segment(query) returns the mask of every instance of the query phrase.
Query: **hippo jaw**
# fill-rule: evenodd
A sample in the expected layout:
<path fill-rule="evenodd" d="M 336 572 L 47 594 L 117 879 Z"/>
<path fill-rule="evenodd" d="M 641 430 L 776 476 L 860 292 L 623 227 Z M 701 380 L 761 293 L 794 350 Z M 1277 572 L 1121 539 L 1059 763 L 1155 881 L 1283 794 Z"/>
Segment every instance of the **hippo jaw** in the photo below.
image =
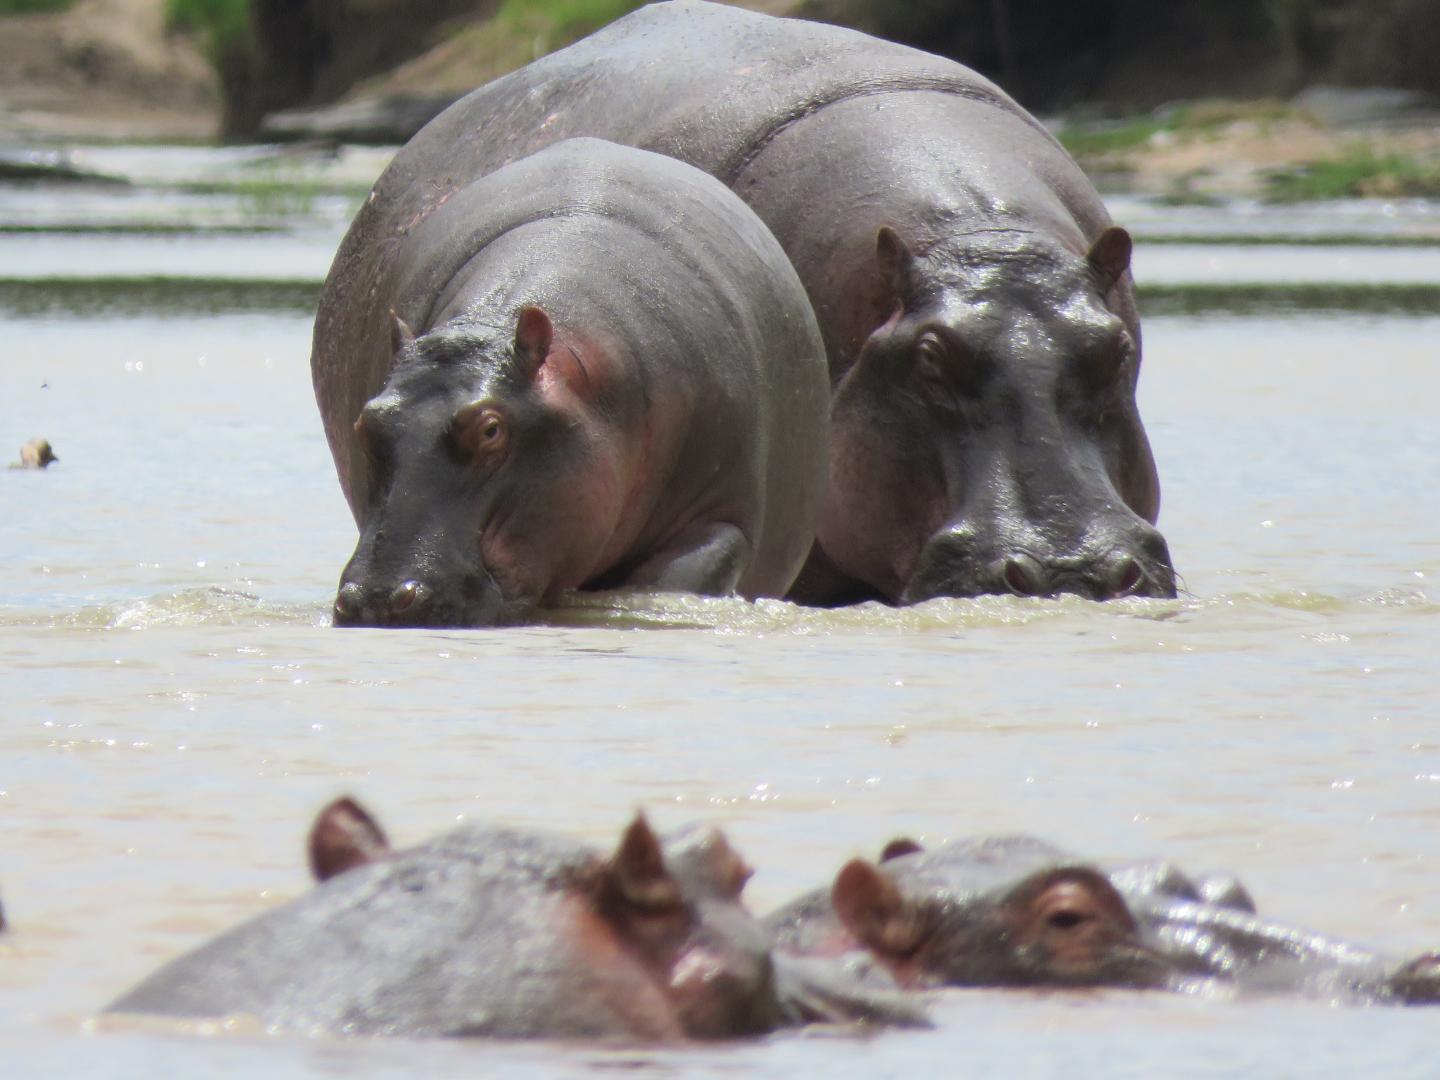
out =
<path fill-rule="evenodd" d="M 1165 541 L 1153 524 L 1159 505 L 1158 479 L 1135 401 L 1139 364 L 1138 332 L 1107 306 L 1107 295 L 1128 265 L 1129 242 L 1122 230 L 1106 229 L 1087 258 L 1026 236 L 989 242 L 983 256 L 933 248 L 925 259 L 912 255 L 891 230 L 881 229 L 879 259 L 898 302 L 888 321 L 873 332 L 833 395 L 830 486 L 817 546 L 840 572 L 871 586 L 892 603 L 909 604 L 944 596 L 1074 594 L 1097 601 L 1124 596 L 1174 597 L 1176 580 Z"/>

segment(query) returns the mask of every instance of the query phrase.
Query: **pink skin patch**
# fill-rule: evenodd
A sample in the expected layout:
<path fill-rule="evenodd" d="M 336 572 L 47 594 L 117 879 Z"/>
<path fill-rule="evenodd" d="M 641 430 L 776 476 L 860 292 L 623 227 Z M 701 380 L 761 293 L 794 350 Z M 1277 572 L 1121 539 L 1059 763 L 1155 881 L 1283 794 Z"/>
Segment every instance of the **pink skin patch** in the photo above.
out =
<path fill-rule="evenodd" d="M 557 486 L 537 488 L 525 504 L 508 507 L 488 524 L 481 536 L 481 556 L 507 598 L 537 601 L 553 598 L 559 590 L 578 588 L 610 568 L 626 554 L 649 514 L 641 488 L 648 477 L 643 467 L 649 447 L 648 432 L 627 433 L 615 430 L 600 415 L 594 404 L 612 392 L 617 378 L 613 344 L 557 328 L 550 348 L 536 372 L 534 384 L 549 408 L 561 415 L 578 440 L 575 459 L 547 482 Z"/>

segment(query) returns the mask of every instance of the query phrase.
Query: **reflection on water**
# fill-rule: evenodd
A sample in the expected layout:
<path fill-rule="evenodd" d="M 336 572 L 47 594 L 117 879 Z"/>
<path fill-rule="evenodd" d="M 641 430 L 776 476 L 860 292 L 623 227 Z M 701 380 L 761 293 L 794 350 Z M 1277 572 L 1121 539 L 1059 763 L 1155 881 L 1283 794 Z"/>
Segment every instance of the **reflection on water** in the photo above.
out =
<path fill-rule="evenodd" d="M 0 650 L 7 690 L 0 740 L 0 895 L 13 928 L 0 945 L 0 1047 L 35 1074 L 303 1076 L 475 1073 L 549 1077 L 618 1070 L 771 1076 L 988 1075 L 1124 1075 L 1348 1073 L 1426 1075 L 1440 1046 L 1434 1012 L 1281 1001 L 1236 1005 L 1131 994 L 956 993 L 940 1001 L 938 1030 L 863 1038 L 824 1032 L 694 1051 L 272 1039 L 241 1028 L 188 1031 L 91 1017 L 108 999 L 170 955 L 306 887 L 301 844 L 313 811 L 341 790 L 362 796 L 405 844 L 469 818 L 553 828 L 606 844 L 639 805 L 665 827 L 698 817 L 722 825 L 758 870 L 749 894 L 761 910 L 828 879 L 845 860 L 903 832 L 928 841 L 987 832 L 1031 832 L 1097 857 L 1169 856 L 1189 867 L 1237 872 L 1268 913 L 1397 952 L 1440 945 L 1435 818 L 1440 799 L 1435 677 L 1440 551 L 1434 493 L 1440 474 L 1434 280 L 1400 285 L 1419 300 L 1344 311 L 1366 286 L 1314 283 L 1296 295 L 1332 288 L 1322 314 L 1243 304 L 1262 291 L 1219 282 L 1196 308 L 1149 297 L 1141 401 L 1166 488 L 1162 522 L 1185 587 L 1177 601 L 942 600 L 899 611 L 872 604 L 828 613 L 787 604 L 650 595 L 574 596 L 530 627 L 483 631 L 334 631 L 326 625 L 334 586 L 356 537 L 321 435 L 306 364 L 315 282 L 143 281 L 36 283 L 7 263 L 0 298 L 7 361 L 0 369 L 0 455 L 34 435 L 50 437 L 62 462 L 45 473 L 0 471 Z M 1356 232 L 1364 214 L 1286 211 L 1285 228 Z M 1151 231 L 1196 229 L 1194 213 L 1144 210 Z"/>

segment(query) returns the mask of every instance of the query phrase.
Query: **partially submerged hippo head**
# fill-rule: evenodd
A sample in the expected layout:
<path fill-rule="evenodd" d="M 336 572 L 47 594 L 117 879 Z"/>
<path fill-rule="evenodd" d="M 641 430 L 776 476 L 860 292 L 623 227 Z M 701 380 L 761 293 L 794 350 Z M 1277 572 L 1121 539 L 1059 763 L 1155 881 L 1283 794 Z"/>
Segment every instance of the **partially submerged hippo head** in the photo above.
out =
<path fill-rule="evenodd" d="M 1072 593 L 1099 600 L 1126 595 L 1173 597 L 1176 584 L 1165 541 L 1153 525 L 1159 509 L 1159 482 L 1135 401 L 1141 343 L 1129 298 L 1108 299 L 1128 272 L 1132 241 L 1123 228 L 1106 228 L 1082 257 L 1036 232 L 999 228 L 942 240 L 918 253 L 889 226 L 879 230 L 875 251 L 893 304 L 892 315 L 865 343 L 856 362 L 837 387 L 833 405 L 829 496 L 818 544 L 835 567 L 897 603 L 992 593 L 1038 596 Z"/>
<path fill-rule="evenodd" d="M 968 874 L 957 873 L 954 866 L 934 867 L 908 855 L 887 859 L 880 867 L 860 858 L 851 861 L 837 875 L 830 894 L 833 909 L 845 931 L 895 974 L 903 985 L 1091 986 L 1110 985 L 1142 987 L 1162 985 L 1165 970 L 1142 940 L 1139 929 L 1123 898 L 1103 875 L 1088 866 L 1056 864 L 1045 850 L 996 849 L 969 861 Z"/>
<path fill-rule="evenodd" d="M 954 842 L 928 853 L 908 840 L 890 844 L 878 865 L 856 858 L 839 872 L 829 893 L 812 893 L 766 918 L 781 954 L 836 956 L 862 948 L 906 986 L 1110 986 L 1177 990 L 1192 994 L 1287 993 L 1351 1003 L 1427 1003 L 1440 1001 L 1440 958 L 1430 952 L 1398 965 L 1373 951 L 1260 917 L 1247 890 L 1229 874 L 1193 878 L 1164 861 L 1126 865 L 1104 872 L 1045 842 L 1028 836 Z"/>
<path fill-rule="evenodd" d="M 398 316 L 394 320 L 395 363 L 384 390 L 366 405 L 354 428 L 368 461 L 370 480 L 358 546 L 343 573 L 334 606 L 335 625 L 446 626 L 491 625 L 517 618 L 555 586 L 577 586 L 587 570 L 562 564 L 564 545 L 544 543 L 545 538 L 576 536 L 587 524 L 586 481 L 576 463 L 588 460 L 585 427 L 536 386 L 554 334 L 545 310 L 527 305 L 508 326 L 458 318 L 416 338 Z"/>
<path fill-rule="evenodd" d="M 638 815 L 608 858 L 563 837 L 514 829 L 464 826 L 414 849 L 395 852 L 369 814 L 347 798 L 324 809 L 310 832 L 310 863 L 321 883 L 313 892 L 243 925 L 168 965 L 112 1004 L 110 1011 L 198 1017 L 248 1013 L 275 1027 L 340 1033 L 517 1037 L 621 1037 L 664 1040 L 721 1038 L 769 1032 L 787 1021 L 777 993 L 767 937 L 739 900 L 750 870 L 718 831 L 694 828 L 661 840 Z"/>

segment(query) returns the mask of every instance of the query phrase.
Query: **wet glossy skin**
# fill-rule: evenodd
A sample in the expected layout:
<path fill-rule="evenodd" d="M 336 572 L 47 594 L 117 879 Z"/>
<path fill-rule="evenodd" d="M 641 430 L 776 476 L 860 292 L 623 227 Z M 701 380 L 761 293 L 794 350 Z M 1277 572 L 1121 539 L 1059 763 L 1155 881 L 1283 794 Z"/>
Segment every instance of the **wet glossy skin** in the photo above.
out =
<path fill-rule="evenodd" d="M 112 1004 L 109 1011 L 187 1017 L 251 1014 L 269 1025 L 292 1031 L 421 1036 L 620 1037 L 667 1041 L 759 1034 L 786 1022 L 764 936 L 738 900 L 749 870 L 717 832 L 695 830 L 660 841 L 638 817 L 609 858 L 563 837 L 512 829 L 466 826 L 405 852 L 391 853 L 367 814 L 347 799 L 323 810 L 311 835 L 311 863 L 325 880 L 311 893 L 254 919 L 167 965 Z"/>
<path fill-rule="evenodd" d="M 331 356 L 339 367 L 317 367 L 317 390 L 341 477 L 362 533 L 336 593 L 337 625 L 473 626 L 512 622 L 565 589 L 634 587 L 750 597 L 782 595 L 799 572 L 812 541 L 823 495 L 828 394 L 823 345 L 805 294 L 784 254 L 758 218 L 717 181 L 672 159 L 595 140 L 570 140 L 464 185 L 409 232 L 364 305 L 351 290 L 325 300 L 316 324 L 316 357 Z M 364 317 L 366 329 L 342 350 L 331 320 Z M 379 379 L 385 383 L 356 405 L 355 394 Z"/>
<path fill-rule="evenodd" d="M 766 918 L 780 951 L 835 956 L 863 948 L 903 985 L 1119 986 L 1209 993 L 1284 992 L 1355 1003 L 1440 1001 L 1440 961 L 1428 953 L 1401 965 L 1386 961 L 1374 952 L 1260 918 L 1243 886 L 1224 874 L 1193 880 L 1168 863 L 1135 864 L 1103 873 L 1045 842 L 1026 837 L 953 842 L 931 852 L 902 849 L 876 866 L 858 858 L 841 870 L 831 890 L 808 895 Z"/>
<path fill-rule="evenodd" d="M 773 230 L 805 284 L 825 339 L 834 397 L 827 504 L 814 550 L 791 595 L 802 601 L 833 604 L 874 597 L 905 604 L 940 595 L 1174 595 L 1174 573 L 1158 531 L 1159 483 L 1134 396 L 1141 351 L 1126 233 L 1112 227 L 1094 188 L 1054 140 L 996 86 L 954 63 L 837 28 L 698 2 L 649 5 L 581 42 L 476 91 L 429 125 L 397 157 L 347 236 L 326 291 L 365 289 L 382 274 L 385 248 L 448 198 L 448 177 L 496 168 L 556 139 L 584 133 L 657 150 L 694 164 L 730 185 Z M 335 360 L 318 347 L 314 361 L 319 385 Z M 332 328 L 338 342 L 355 333 L 343 319 Z"/>

